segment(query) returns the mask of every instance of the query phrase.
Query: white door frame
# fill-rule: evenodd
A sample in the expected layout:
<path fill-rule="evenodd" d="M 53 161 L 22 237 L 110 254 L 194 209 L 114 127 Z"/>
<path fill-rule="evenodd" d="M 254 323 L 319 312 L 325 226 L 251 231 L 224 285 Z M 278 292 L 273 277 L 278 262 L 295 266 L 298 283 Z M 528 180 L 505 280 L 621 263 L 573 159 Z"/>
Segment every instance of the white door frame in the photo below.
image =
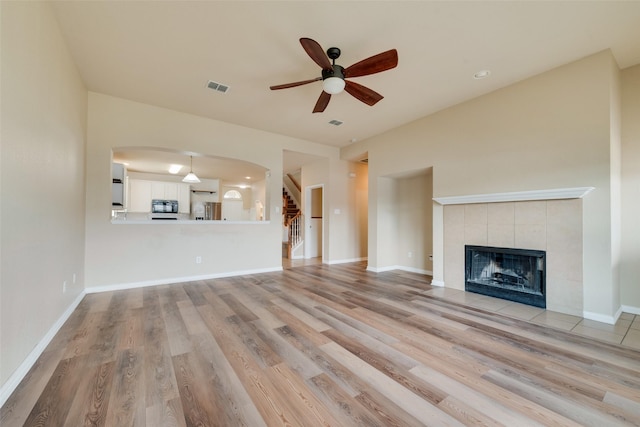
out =
<path fill-rule="evenodd" d="M 325 197 L 324 184 L 314 185 L 305 187 L 305 202 L 304 200 L 306 214 L 304 216 L 305 220 L 304 241 L 304 258 L 307 259 L 311 258 L 310 254 L 311 250 L 307 237 L 309 233 L 308 232 L 311 228 L 312 190 L 319 188 L 322 188 L 322 231 L 320 234 L 320 257 L 324 260 L 324 243 L 325 221 L 325 213 L 324 209 Z"/>

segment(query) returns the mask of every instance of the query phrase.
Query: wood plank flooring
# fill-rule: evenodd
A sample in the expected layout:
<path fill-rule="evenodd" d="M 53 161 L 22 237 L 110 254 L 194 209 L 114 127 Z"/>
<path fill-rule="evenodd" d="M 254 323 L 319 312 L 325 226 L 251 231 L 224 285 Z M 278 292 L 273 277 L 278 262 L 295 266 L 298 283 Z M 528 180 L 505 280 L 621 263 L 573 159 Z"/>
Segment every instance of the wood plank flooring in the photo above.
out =
<path fill-rule="evenodd" d="M 472 425 L 503 426 L 605 426 L 640 425 L 640 352 L 460 304 L 431 295 L 428 276 L 397 271 L 374 274 L 365 271 L 365 263 L 338 265 L 310 265 L 280 272 L 87 295 L 1 410 L 0 426 L 23 426 L 449 426 Z"/>

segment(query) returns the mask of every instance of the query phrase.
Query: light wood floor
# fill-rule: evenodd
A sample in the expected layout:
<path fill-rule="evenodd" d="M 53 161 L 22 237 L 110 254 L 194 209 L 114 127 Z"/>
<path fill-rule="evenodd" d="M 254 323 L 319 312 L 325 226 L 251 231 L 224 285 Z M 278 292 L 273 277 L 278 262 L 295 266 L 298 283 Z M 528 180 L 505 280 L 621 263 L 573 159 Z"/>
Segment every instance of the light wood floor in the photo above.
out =
<path fill-rule="evenodd" d="M 367 273 L 363 262 L 343 265 L 313 265 L 288 269 L 282 272 L 87 295 L 1 411 L 0 425 L 7 426 L 351 426 L 528 425 L 595 426 L 640 425 L 640 352 L 630 349 L 451 301 L 430 294 L 429 277 L 403 272 Z"/>

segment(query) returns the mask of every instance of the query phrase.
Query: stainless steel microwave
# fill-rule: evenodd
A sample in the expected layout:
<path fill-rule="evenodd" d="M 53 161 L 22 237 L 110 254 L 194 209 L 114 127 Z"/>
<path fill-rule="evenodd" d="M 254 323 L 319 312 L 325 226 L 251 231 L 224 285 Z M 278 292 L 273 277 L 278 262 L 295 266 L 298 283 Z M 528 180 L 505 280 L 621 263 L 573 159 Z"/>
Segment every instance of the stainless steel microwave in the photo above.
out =
<path fill-rule="evenodd" d="M 151 213 L 178 213 L 178 200 L 170 200 L 152 199 Z"/>

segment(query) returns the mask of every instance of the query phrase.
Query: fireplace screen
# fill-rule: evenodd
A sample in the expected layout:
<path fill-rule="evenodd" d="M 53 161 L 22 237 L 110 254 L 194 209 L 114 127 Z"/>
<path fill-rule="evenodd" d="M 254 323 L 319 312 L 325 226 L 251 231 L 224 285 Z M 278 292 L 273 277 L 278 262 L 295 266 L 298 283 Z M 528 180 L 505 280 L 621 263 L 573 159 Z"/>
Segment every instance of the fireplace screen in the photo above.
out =
<path fill-rule="evenodd" d="M 476 246 L 466 245 L 465 250 L 466 254 L 465 273 L 465 290 L 468 291 L 505 299 L 544 308 L 546 307 L 545 288 L 545 251 L 503 248 Z"/>

